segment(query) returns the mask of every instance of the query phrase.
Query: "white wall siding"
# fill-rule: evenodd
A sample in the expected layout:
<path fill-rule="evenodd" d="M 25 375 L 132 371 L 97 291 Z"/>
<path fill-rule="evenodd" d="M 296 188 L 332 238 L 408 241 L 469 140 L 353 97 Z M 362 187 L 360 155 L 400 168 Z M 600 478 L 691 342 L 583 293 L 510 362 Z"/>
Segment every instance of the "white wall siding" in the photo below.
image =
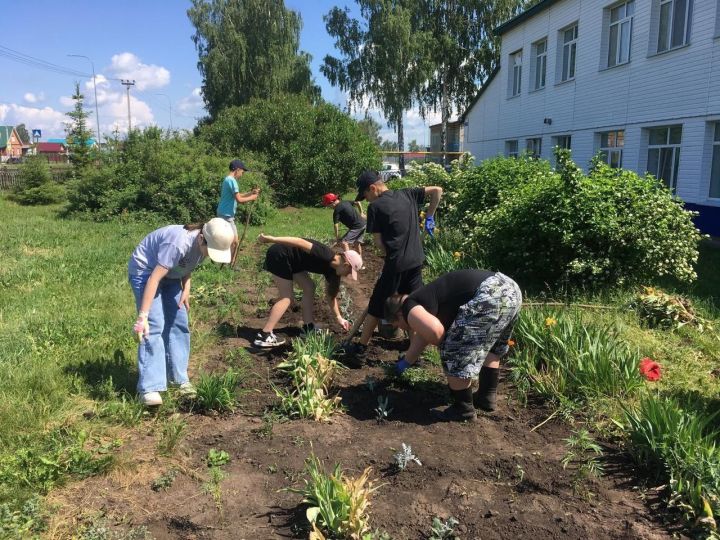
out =
<path fill-rule="evenodd" d="M 502 35 L 501 70 L 465 117 L 464 149 L 481 159 L 505 153 L 505 140 L 518 140 L 520 150 L 524 150 L 526 138 L 542 137 L 542 157 L 551 158 L 554 136 L 571 135 L 573 157 L 584 168 L 599 148 L 598 132 L 625 129 L 623 166 L 643 173 L 647 164 L 647 127 L 683 124 L 683 131 L 677 192 L 685 201 L 706 204 L 719 204 L 707 201 L 712 143 L 710 122 L 720 117 L 720 0 L 694 0 L 690 40 L 686 46 L 658 54 L 653 53 L 657 49 L 656 9 L 651 9 L 659 0 L 635 0 L 629 63 L 606 69 L 608 7 L 618 3 L 602 0 L 561 0 Z M 574 80 L 559 82 L 562 53 L 561 29 L 578 22 L 576 73 Z M 533 43 L 547 37 L 547 67 L 545 88 L 532 91 Z M 509 99 L 507 70 L 510 53 L 523 49 L 522 93 Z"/>

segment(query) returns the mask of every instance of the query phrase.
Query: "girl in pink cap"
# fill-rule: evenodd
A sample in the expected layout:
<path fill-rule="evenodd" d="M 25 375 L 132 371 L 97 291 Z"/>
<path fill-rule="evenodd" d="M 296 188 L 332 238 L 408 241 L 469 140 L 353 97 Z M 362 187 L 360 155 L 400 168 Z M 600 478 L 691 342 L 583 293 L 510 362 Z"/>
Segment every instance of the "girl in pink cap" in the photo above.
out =
<path fill-rule="evenodd" d="M 326 282 L 326 294 L 329 307 L 337 323 L 346 331 L 350 328 L 350 323 L 341 316 L 337 300 L 341 278 L 349 275 L 356 280 L 358 271 L 362 266 L 362 258 L 356 251 L 348 250 L 341 253 L 336 253 L 322 243 L 315 240 L 295 237 L 276 237 L 260 233 L 257 242 L 274 244 L 267 251 L 263 268 L 272 274 L 276 286 L 279 292 L 279 298 L 271 309 L 267 322 L 257 336 L 253 344 L 258 347 L 269 348 L 284 344 L 285 340 L 274 334 L 274 328 L 293 301 L 293 282 L 303 290 L 302 301 L 303 333 L 315 331 L 313 313 L 313 303 L 315 286 L 308 272 L 324 275 Z"/>

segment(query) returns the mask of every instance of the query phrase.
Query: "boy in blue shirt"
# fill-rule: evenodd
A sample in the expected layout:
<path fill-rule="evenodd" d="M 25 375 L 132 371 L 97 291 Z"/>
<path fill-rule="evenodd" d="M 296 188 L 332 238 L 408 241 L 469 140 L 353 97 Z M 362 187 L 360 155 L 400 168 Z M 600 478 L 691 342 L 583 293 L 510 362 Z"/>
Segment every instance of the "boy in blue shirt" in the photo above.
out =
<path fill-rule="evenodd" d="M 232 260 L 234 261 L 238 243 L 238 234 L 237 227 L 235 223 L 235 215 L 238 203 L 246 203 L 257 199 L 260 191 L 259 188 L 254 188 L 250 193 L 240 194 L 237 180 L 248 170 L 244 163 L 236 159 L 230 163 L 229 167 L 230 173 L 224 179 L 221 185 L 221 195 L 216 211 L 216 215 L 230 223 L 234 232 L 234 240 L 232 246 Z"/>

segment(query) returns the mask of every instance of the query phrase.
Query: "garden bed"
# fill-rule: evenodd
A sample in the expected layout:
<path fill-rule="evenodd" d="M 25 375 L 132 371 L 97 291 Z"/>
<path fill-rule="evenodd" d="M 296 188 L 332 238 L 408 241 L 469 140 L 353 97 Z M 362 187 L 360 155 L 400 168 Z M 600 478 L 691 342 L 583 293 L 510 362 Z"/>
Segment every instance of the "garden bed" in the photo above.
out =
<path fill-rule="evenodd" d="M 346 412 L 333 415 L 329 423 L 283 419 L 271 412 L 276 399 L 271 383 L 282 387 L 287 381 L 274 369 L 289 349 L 260 352 L 248 346 L 265 319 L 253 303 L 254 276 L 242 271 L 237 286 L 248 300 L 241 323 L 217 324 L 223 336 L 211 349 L 200 352 L 206 369 L 223 372 L 241 357 L 245 375 L 239 406 L 233 414 L 211 416 L 187 414 L 187 434 L 170 459 L 156 456 L 159 422 L 151 419 L 126 435 L 113 473 L 80 481 L 51 494 L 51 502 L 57 505 L 50 536 L 63 537 L 96 521 L 120 532 L 143 527 L 156 539 L 185 538 L 239 539 L 308 538 L 308 526 L 300 496 L 282 489 L 301 485 L 306 459 L 314 452 L 329 472 L 337 462 L 354 477 L 370 466 L 377 490 L 371 497 L 370 518 L 371 528 L 387 532 L 394 539 L 427 538 L 434 517 L 455 517 L 460 523 L 455 529 L 459 538 L 670 538 L 675 532 L 662 523 L 652 503 L 654 493 L 637 489 L 638 478 L 629 462 L 611 451 L 605 477 L 577 486 L 572 467 L 564 470 L 561 461 L 567 450 L 564 440 L 572 433 L 567 425 L 554 419 L 533 430 L 553 412 L 540 406 L 521 407 L 513 398 L 513 390 L 505 380 L 500 387 L 499 411 L 482 415 L 474 425 L 434 423 L 427 410 L 447 403 L 440 367 L 424 364 L 430 376 L 414 389 L 386 379 L 384 366 L 395 361 L 402 342 L 377 339 L 371 348 L 369 366 L 361 370 L 341 370 L 334 383 Z M 217 491 L 204 488 L 208 481 L 206 458 L 210 449 L 224 450 L 230 457 Z M 359 285 L 348 288 L 356 313 L 363 307 L 380 263 L 370 256 Z M 423 465 L 411 464 L 399 474 L 391 467 L 392 458 L 403 442 L 410 445 Z M 374 410 L 379 395 L 388 396 L 392 410 L 387 421 L 378 424 Z M 299 312 L 287 314 L 279 333 L 288 336 L 297 335 Z M 319 325 L 328 325 L 322 297 L 316 300 Z M 369 375 L 379 381 L 372 391 L 365 382 Z M 159 477 L 173 478 L 157 490 Z"/>

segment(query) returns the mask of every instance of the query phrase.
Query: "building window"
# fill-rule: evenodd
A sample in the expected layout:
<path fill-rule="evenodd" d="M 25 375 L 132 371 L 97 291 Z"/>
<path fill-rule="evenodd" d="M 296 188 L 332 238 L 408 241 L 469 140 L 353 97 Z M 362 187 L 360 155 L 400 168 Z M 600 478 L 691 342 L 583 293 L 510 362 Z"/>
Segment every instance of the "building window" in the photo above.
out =
<path fill-rule="evenodd" d="M 610 9 L 609 43 L 608 54 L 608 67 L 612 67 L 621 64 L 629 62 L 630 58 L 631 39 L 634 8 L 634 1 L 631 0 Z"/>
<path fill-rule="evenodd" d="M 533 78 L 533 89 L 538 90 L 545 87 L 546 79 L 547 53 L 547 40 L 543 39 L 533 45 L 534 53 Z"/>
<path fill-rule="evenodd" d="M 616 131 L 605 132 L 600 134 L 600 151 L 605 162 L 612 167 L 617 168 L 621 168 L 622 164 L 624 141 L 624 130 L 618 130 Z"/>
<path fill-rule="evenodd" d="M 521 92 L 522 72 L 522 49 L 510 55 L 510 64 L 512 67 L 510 85 L 510 97 L 518 96 Z"/>
<path fill-rule="evenodd" d="M 648 160 L 647 170 L 661 181 L 675 193 L 677 183 L 677 179 L 679 164 L 682 130 L 682 126 L 670 126 L 665 127 L 649 129 Z"/>
<path fill-rule="evenodd" d="M 562 31 L 561 31 L 563 47 L 562 48 L 562 60 L 561 81 L 566 81 L 575 78 L 576 60 L 576 54 L 578 34 L 578 25 L 576 24 Z"/>
<path fill-rule="evenodd" d="M 564 149 L 571 150 L 571 135 L 562 135 L 554 137 L 554 146 Z"/>
<path fill-rule="evenodd" d="M 658 44 L 657 51 L 661 52 L 687 44 L 689 40 L 692 14 L 692 4 L 693 0 L 660 0 L 659 26 L 658 35 Z"/>
<path fill-rule="evenodd" d="M 530 138 L 526 140 L 526 149 L 529 154 L 534 158 L 540 158 L 542 149 L 542 138 Z"/>
<path fill-rule="evenodd" d="M 517 158 L 519 154 L 518 147 L 518 140 L 509 140 L 505 142 L 505 155 L 508 157 Z"/>
<path fill-rule="evenodd" d="M 715 123 L 713 145 L 712 162 L 711 177 L 710 182 L 709 197 L 712 198 L 720 199 L 720 122 Z"/>

